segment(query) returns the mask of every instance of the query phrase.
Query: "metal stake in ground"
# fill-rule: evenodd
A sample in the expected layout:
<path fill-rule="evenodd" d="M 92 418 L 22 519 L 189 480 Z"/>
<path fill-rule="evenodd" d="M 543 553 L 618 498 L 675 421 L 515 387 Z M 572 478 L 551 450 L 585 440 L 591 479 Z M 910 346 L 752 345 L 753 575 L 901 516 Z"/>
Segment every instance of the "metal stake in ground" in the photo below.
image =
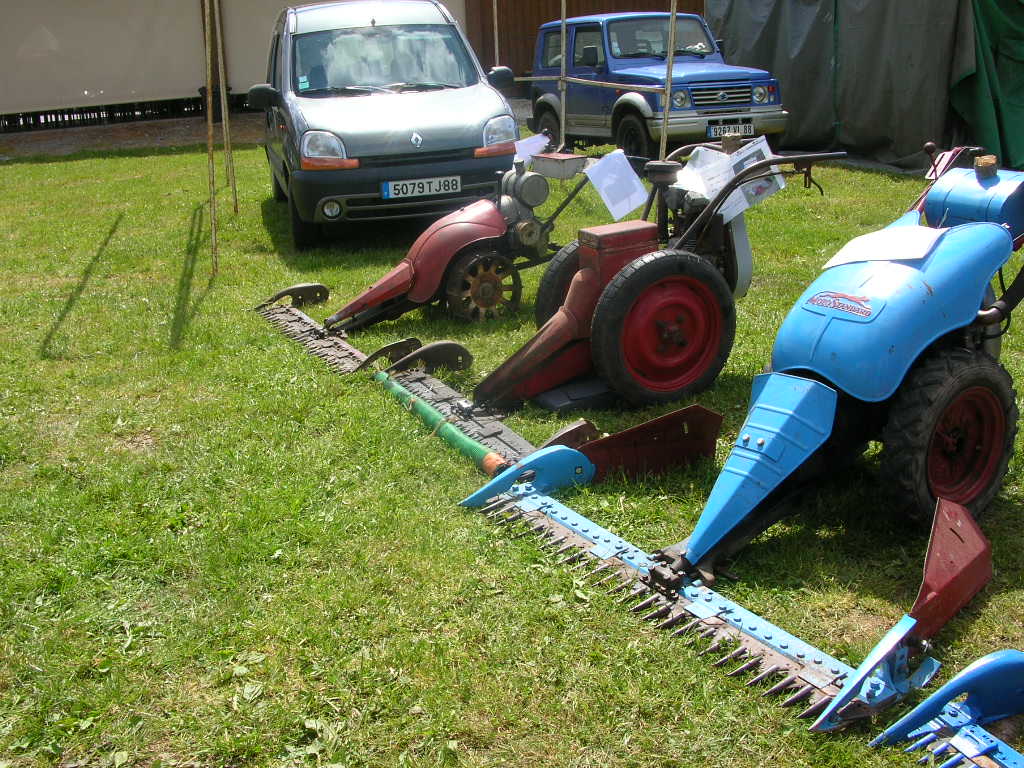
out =
<path fill-rule="evenodd" d="M 230 136 L 229 109 L 227 94 L 228 89 L 226 76 L 225 49 L 223 38 L 220 0 L 213 0 L 213 10 L 215 21 L 215 36 L 218 66 L 219 91 L 222 116 L 222 125 L 225 156 L 225 167 L 227 179 L 232 191 L 233 207 L 234 214 L 238 215 L 238 201 L 232 148 Z"/>
<path fill-rule="evenodd" d="M 213 78 L 212 49 L 212 30 L 213 26 L 210 0 L 203 0 L 205 24 L 205 43 L 207 80 L 206 85 L 206 98 L 205 102 L 207 121 L 207 144 L 210 205 L 212 270 L 215 276 L 218 271 L 217 226 L 216 205 L 215 166 L 213 152 L 213 102 L 212 98 Z"/>

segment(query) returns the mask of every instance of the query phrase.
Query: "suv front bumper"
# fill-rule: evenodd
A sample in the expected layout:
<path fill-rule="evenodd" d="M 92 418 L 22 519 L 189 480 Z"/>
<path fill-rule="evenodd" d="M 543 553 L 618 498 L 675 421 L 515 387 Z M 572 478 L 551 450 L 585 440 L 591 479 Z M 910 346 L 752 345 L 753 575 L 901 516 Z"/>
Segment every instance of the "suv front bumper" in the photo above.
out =
<path fill-rule="evenodd" d="M 697 140 L 709 138 L 708 133 L 709 127 L 722 125 L 731 126 L 752 125 L 752 135 L 784 133 L 789 113 L 780 107 L 764 110 L 735 113 L 670 115 L 668 123 L 668 136 L 670 140 L 692 139 Z M 662 115 L 657 113 L 646 121 L 650 135 L 655 140 L 660 139 L 662 126 Z"/>

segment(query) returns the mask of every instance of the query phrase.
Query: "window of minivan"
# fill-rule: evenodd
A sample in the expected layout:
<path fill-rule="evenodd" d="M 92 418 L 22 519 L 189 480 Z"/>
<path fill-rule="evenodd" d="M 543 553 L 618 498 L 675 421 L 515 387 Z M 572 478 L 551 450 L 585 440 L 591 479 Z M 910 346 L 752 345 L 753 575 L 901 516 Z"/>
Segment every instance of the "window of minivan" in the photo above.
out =
<path fill-rule="evenodd" d="M 318 31 L 294 36 L 293 88 L 300 95 L 317 95 L 351 87 L 356 92 L 362 87 L 402 90 L 467 87 L 478 82 L 478 74 L 459 36 L 451 25 L 389 25 Z"/>
<path fill-rule="evenodd" d="M 616 58 L 665 57 L 668 43 L 668 17 L 652 17 L 609 22 L 608 29 L 611 53 Z M 676 29 L 676 51 L 707 55 L 715 50 L 703 26 L 698 20 L 691 18 L 678 18 Z"/>

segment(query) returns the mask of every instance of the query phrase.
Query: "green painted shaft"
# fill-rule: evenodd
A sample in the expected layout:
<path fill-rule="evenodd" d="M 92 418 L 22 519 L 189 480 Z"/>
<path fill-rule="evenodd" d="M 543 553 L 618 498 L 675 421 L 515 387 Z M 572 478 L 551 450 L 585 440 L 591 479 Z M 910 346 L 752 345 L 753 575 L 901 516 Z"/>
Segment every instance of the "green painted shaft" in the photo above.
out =
<path fill-rule="evenodd" d="M 374 374 L 372 378 L 379 383 L 438 436 L 452 447 L 473 461 L 479 469 L 489 476 L 493 475 L 497 464 L 505 466 L 505 461 L 491 449 L 470 437 L 453 424 L 448 422 L 443 414 L 422 399 L 412 393 L 395 381 L 384 370 Z"/>

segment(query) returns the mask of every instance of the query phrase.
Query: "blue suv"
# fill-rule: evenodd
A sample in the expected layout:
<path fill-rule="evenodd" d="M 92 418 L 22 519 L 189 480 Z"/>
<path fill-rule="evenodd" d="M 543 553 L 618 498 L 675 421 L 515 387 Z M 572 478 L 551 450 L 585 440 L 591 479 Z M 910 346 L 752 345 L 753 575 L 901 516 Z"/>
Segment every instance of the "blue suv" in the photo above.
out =
<path fill-rule="evenodd" d="M 669 25 L 669 13 L 613 13 L 570 18 L 567 23 L 567 76 L 623 86 L 615 89 L 594 87 L 576 83 L 567 84 L 567 137 L 610 140 L 632 155 L 653 157 L 662 126 L 662 95 L 629 90 L 631 85 L 660 86 L 665 84 Z M 727 65 L 703 17 L 691 14 L 678 14 L 668 132 L 669 141 L 699 141 L 733 133 L 749 136 L 781 134 L 785 129 L 788 113 L 783 109 L 779 82 L 764 70 Z M 560 130 L 558 89 L 555 80 L 532 83 L 533 118 L 527 123 L 533 131 L 547 130 L 555 138 Z M 540 26 L 535 50 L 533 75 L 559 75 L 562 60 L 560 20 Z"/>

